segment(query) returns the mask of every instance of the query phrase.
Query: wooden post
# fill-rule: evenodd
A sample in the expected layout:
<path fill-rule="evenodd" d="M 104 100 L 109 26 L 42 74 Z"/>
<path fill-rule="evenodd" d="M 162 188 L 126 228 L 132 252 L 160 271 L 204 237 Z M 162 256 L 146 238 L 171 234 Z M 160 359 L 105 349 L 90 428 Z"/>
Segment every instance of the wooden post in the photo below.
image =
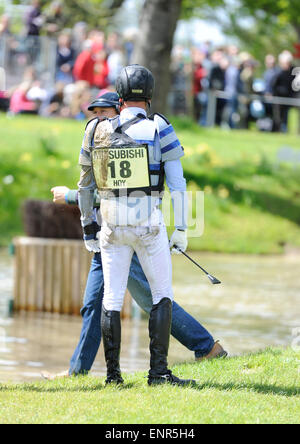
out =
<path fill-rule="evenodd" d="M 92 257 L 92 254 L 87 251 L 81 240 L 69 240 L 27 237 L 14 238 L 15 253 L 14 266 L 14 311 L 41 311 L 64 314 L 79 315 L 83 301 L 84 291 Z M 131 317 L 131 298 L 127 290 L 124 302 L 124 307 L 121 315 L 126 318 Z"/>

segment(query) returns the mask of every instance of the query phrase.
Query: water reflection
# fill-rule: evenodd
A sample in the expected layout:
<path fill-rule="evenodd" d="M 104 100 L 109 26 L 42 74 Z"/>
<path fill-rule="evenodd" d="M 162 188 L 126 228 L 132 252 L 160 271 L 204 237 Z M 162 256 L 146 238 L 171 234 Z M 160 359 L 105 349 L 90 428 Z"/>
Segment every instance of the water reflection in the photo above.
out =
<path fill-rule="evenodd" d="M 236 256 L 192 253 L 193 257 L 223 282 L 222 286 L 212 286 L 207 278 L 192 264 L 183 257 L 174 257 L 174 288 L 177 301 L 207 328 L 211 331 L 216 339 L 220 339 L 232 355 L 260 349 L 270 345 L 291 345 L 293 328 L 300 327 L 300 312 L 299 297 L 300 291 L 299 256 L 271 257 Z M 81 319 L 77 317 L 40 314 L 21 313 L 11 318 L 4 317 L 8 300 L 12 293 L 12 260 L 6 252 L 0 251 L 0 307 L 2 314 L 0 321 L 0 380 L 24 381 L 39 379 L 41 371 L 45 369 L 54 372 L 66 369 L 80 332 Z M 122 321 L 122 341 L 121 364 L 123 371 L 147 370 L 149 361 L 147 319 L 142 318 L 131 321 Z M 193 354 L 172 338 L 170 347 L 169 362 L 173 363 L 193 359 Z M 102 346 L 93 369 L 94 375 L 103 375 L 105 371 Z"/>

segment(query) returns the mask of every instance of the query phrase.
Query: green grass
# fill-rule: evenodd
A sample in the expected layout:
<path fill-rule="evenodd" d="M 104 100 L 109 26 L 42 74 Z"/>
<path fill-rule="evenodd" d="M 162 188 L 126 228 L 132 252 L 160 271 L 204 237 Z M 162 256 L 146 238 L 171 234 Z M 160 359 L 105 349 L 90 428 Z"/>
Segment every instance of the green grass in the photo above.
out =
<path fill-rule="evenodd" d="M 286 245 L 300 248 L 300 165 L 293 166 L 278 161 L 278 150 L 287 146 L 300 155 L 299 135 L 267 134 L 254 131 L 229 131 L 200 128 L 189 120 L 174 118 L 173 122 L 177 133 L 185 149 L 183 164 L 189 190 L 205 190 L 205 231 L 202 237 L 192 238 L 189 245 L 191 249 L 231 253 L 282 253 Z M 56 185 L 65 185 L 75 188 L 79 177 L 78 156 L 85 123 L 76 121 L 22 117 L 7 119 L 4 115 L 0 115 L 1 134 L 0 149 L 2 160 L 0 167 L 0 245 L 8 244 L 13 236 L 22 232 L 21 209 L 22 202 L 28 198 L 51 199 L 50 188 Z"/>
<path fill-rule="evenodd" d="M 8 383 L 0 385 L 0 423 L 54 423 L 157 424 L 245 423 L 300 423 L 300 352 L 296 352 L 291 349 L 268 349 L 259 353 L 201 363 L 192 362 L 173 367 L 174 374 L 184 377 L 192 377 L 197 380 L 197 387 L 182 388 L 169 386 L 148 387 L 144 372 L 131 375 L 124 374 L 125 384 L 122 388 L 104 386 L 104 378 L 85 376 L 50 382 L 42 382 L 19 384 Z"/>

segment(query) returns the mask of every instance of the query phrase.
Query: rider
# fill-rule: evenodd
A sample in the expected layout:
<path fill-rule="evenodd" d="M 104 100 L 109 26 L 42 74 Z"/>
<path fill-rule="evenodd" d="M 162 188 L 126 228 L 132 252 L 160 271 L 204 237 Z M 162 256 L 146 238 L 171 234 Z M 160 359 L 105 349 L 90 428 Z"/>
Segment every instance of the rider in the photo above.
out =
<path fill-rule="evenodd" d="M 49 379 L 87 373 L 91 369 L 100 345 L 101 337 L 100 319 L 103 294 L 103 275 L 101 253 L 95 253 L 91 265 L 84 297 L 84 301 L 81 313 L 83 322 L 79 341 L 71 358 L 69 370 L 52 376 L 48 371 L 42 373 L 45 378 Z M 205 328 L 179 305 L 173 300 L 172 311 L 172 325 L 171 334 L 186 347 L 195 353 L 195 360 L 201 360 L 225 356 L 226 353 L 218 342 L 214 342 L 213 338 Z M 149 314 L 151 310 L 151 290 L 135 253 L 132 260 L 128 282 L 128 288 L 132 296 L 140 307 Z M 119 115 L 119 96 L 115 93 L 105 93 L 95 100 L 88 108 L 94 115 L 102 118 L 111 118 Z M 68 203 L 78 205 L 77 190 L 71 190 L 63 185 L 52 188 L 54 202 L 58 204 Z M 94 199 L 94 206 L 99 206 L 99 199 L 96 193 Z"/>
<path fill-rule="evenodd" d="M 151 289 L 153 303 L 149 321 L 150 349 L 150 369 L 148 377 L 148 385 L 167 383 L 179 385 L 191 384 L 191 380 L 182 380 L 173 375 L 167 367 L 167 359 L 171 324 L 173 295 L 172 286 L 172 269 L 169 247 L 177 246 L 183 251 L 187 249 L 186 218 L 187 211 L 185 194 L 186 186 L 180 159 L 183 155 L 183 149 L 170 123 L 161 115 L 154 115 L 152 120 L 148 119 L 146 112 L 150 104 L 154 88 L 154 78 L 149 70 L 139 65 L 130 65 L 122 70 L 116 82 L 117 92 L 120 98 L 121 112 L 119 117 L 100 122 L 96 120 L 88 125 L 85 137 L 89 143 L 85 145 L 80 157 L 81 173 L 79 184 L 79 204 L 86 245 L 89 250 L 99 251 L 99 235 L 96 231 L 93 219 L 93 193 L 97 187 L 100 195 L 100 215 L 101 223 L 100 240 L 104 277 L 104 294 L 101 319 L 102 333 L 107 370 L 107 383 L 116 382 L 123 383 L 119 363 L 121 333 L 120 312 L 122 307 L 132 256 L 136 252 Z M 164 175 L 170 191 L 180 195 L 181 204 L 174 205 L 175 221 L 175 229 L 169 245 L 166 229 L 161 212 L 158 207 L 163 189 Z"/>

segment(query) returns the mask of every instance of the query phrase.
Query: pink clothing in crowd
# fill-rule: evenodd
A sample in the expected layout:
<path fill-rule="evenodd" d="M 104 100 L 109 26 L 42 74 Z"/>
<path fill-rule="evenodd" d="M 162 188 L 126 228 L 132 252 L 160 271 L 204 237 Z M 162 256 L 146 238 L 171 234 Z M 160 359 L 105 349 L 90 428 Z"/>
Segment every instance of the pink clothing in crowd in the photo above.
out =
<path fill-rule="evenodd" d="M 14 113 L 18 113 L 24 111 L 34 111 L 36 108 L 36 104 L 33 102 L 27 99 L 26 94 L 25 92 L 19 89 L 17 89 L 12 95 L 10 103 L 10 111 Z"/>

